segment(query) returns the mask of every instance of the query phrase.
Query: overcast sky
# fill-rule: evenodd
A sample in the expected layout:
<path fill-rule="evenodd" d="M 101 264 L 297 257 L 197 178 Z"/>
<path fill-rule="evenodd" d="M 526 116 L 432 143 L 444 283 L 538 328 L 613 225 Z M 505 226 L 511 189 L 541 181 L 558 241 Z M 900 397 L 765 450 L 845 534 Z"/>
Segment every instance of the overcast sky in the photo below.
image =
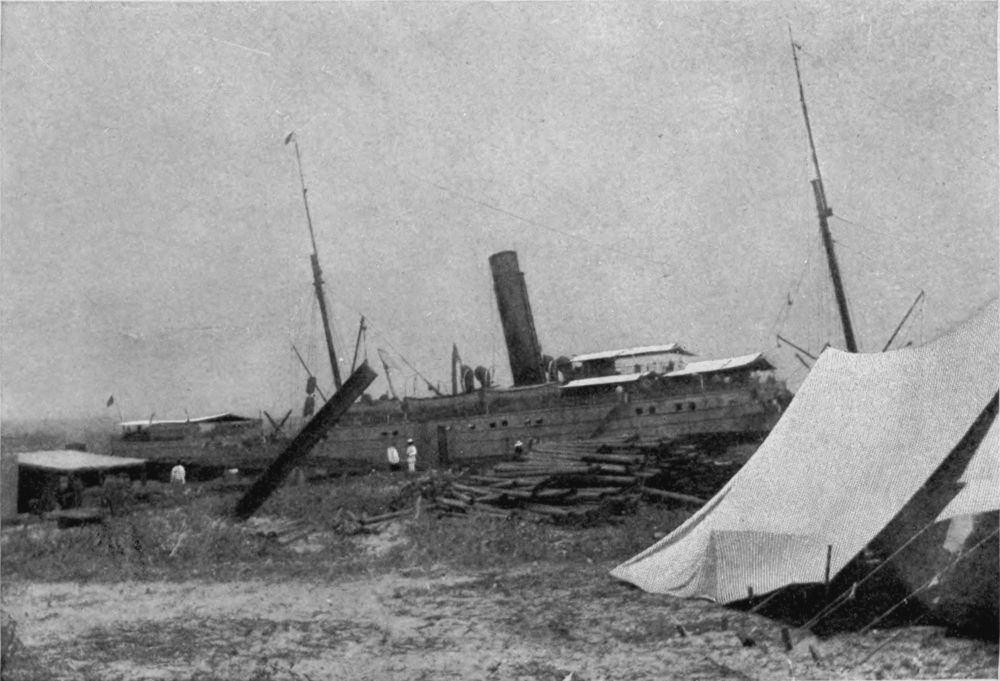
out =
<path fill-rule="evenodd" d="M 862 351 L 879 351 L 921 288 L 928 295 L 902 341 L 930 340 L 998 294 L 996 5 L 992 3 L 309 3 L 2 3 L 2 195 L 0 199 L 0 383 L 3 419 L 108 415 L 138 418 L 300 408 L 305 376 L 290 349 L 294 342 L 327 388 L 331 382 L 312 294 L 308 237 L 293 148 L 282 141 L 295 130 L 346 377 L 361 314 L 368 318 L 367 357 L 381 374 L 376 347 L 395 362 L 394 382 L 412 392 L 412 367 L 446 387 L 453 341 L 467 364 L 494 366 L 502 383 L 510 377 L 486 259 L 499 249 L 519 252 L 544 353 L 559 355 L 677 340 L 704 359 L 766 350 L 793 382 L 802 376 L 790 350 L 776 347 L 775 331 L 815 351 L 828 340 L 842 347 L 819 245 L 810 160 L 789 42 L 789 25 L 801 47 L 803 79 L 851 308 Z"/>

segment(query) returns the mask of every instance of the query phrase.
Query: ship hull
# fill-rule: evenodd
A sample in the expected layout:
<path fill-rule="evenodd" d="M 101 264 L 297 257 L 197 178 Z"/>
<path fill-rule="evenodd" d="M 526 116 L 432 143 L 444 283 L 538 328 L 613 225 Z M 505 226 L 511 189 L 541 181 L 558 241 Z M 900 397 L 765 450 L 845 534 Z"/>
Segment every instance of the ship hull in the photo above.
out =
<path fill-rule="evenodd" d="M 577 398 L 561 396 L 558 384 L 548 384 L 526 388 L 484 391 L 458 396 L 355 406 L 310 454 L 308 464 L 331 469 L 369 469 L 385 466 L 385 451 L 392 442 L 399 446 L 412 437 L 419 451 L 419 468 L 471 465 L 510 458 L 518 441 L 525 446 L 544 441 L 635 438 L 647 442 L 678 440 L 721 444 L 759 439 L 775 424 L 781 412 L 774 397 L 762 386 L 744 386 L 712 390 L 674 391 L 664 394 L 603 394 Z M 183 463 L 196 467 L 260 469 L 280 453 L 282 442 L 264 442 L 262 436 L 249 434 L 219 442 L 209 438 L 163 442 L 115 440 L 112 445 L 113 454 L 143 458 L 155 463 Z"/>

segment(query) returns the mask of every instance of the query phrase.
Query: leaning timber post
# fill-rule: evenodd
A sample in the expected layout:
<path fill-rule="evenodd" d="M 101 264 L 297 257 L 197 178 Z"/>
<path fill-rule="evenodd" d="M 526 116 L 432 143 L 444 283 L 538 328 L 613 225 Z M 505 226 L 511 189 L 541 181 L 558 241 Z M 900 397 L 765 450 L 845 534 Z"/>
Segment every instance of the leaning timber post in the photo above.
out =
<path fill-rule="evenodd" d="M 245 520 L 258 510 L 292 471 L 309 453 L 312 449 L 329 431 L 378 375 L 364 361 L 332 397 L 302 429 L 245 494 L 236 505 L 235 514 L 238 519 Z"/>

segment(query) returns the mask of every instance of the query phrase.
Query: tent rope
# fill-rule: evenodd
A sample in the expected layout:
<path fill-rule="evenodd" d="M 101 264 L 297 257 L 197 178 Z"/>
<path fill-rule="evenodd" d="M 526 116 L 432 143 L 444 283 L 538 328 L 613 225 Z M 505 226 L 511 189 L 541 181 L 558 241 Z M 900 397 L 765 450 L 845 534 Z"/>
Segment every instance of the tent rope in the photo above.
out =
<path fill-rule="evenodd" d="M 932 520 L 912 536 L 885 559 L 858 581 L 853 583 L 851 587 L 840 594 L 801 628 L 808 629 L 824 619 L 837 610 L 846 602 L 852 599 L 858 587 L 866 582 L 905 549 L 928 529 L 935 524 L 937 520 Z"/>
<path fill-rule="evenodd" d="M 751 614 L 753 614 L 757 612 L 781 593 L 785 590 L 781 586 L 773 591 L 770 595 L 758 604 L 752 607 L 748 612 Z"/>
<path fill-rule="evenodd" d="M 862 629 L 859 633 L 864 634 L 901 606 L 909 601 L 914 596 L 936 584 L 939 578 L 947 572 L 956 566 L 959 562 L 979 548 L 992 538 L 1000 533 L 1000 528 L 992 532 L 967 550 L 960 553 L 954 558 L 938 572 L 925 582 Z"/>
<path fill-rule="evenodd" d="M 853 667 L 856 668 L 866 662 L 878 652 L 908 632 L 908 630 L 904 628 L 894 634 L 873 649 L 861 660 L 853 664 Z M 927 613 L 924 613 L 913 622 L 914 626 L 922 621 L 927 617 Z"/>
<path fill-rule="evenodd" d="M 939 521 L 935 520 L 926 525 L 859 581 L 853 583 L 851 587 L 843 592 L 803 626 L 802 629 L 809 629 L 840 608 L 843 604 L 852 599 L 858 586 L 866 582 L 929 528 Z M 925 584 L 920 586 L 906 597 L 864 628 L 860 633 L 864 633 L 923 589 L 927 587 L 961 560 L 995 535 L 997 535 L 1000 530 L 996 530 L 975 545 L 955 558 Z"/>

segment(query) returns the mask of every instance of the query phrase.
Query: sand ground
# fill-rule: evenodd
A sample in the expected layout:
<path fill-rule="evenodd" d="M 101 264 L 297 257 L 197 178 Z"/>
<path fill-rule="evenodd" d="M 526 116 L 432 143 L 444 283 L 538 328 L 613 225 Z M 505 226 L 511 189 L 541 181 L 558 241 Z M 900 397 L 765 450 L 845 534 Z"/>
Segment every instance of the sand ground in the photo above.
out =
<path fill-rule="evenodd" d="M 511 572 L 455 573 L 444 568 L 357 577 L 335 581 L 217 581 L 98 583 L 4 583 L 2 603 L 4 612 L 15 620 L 21 658 L 56 679 L 529 679 L 646 679 L 997 678 L 997 644 L 946 636 L 941 628 L 921 627 L 803 639 L 789 653 L 783 644 L 778 623 L 708 603 L 646 594 L 607 577 L 608 565 L 564 566 L 542 565 Z"/>

